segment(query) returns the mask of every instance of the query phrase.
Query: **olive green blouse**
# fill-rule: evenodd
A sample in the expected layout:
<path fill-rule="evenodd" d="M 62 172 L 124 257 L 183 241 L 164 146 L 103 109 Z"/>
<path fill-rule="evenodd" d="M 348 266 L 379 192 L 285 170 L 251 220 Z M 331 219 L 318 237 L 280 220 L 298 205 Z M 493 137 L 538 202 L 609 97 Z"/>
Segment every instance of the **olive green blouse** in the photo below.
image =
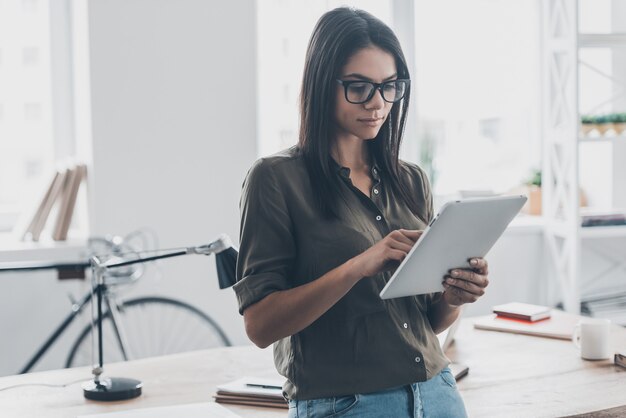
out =
<path fill-rule="evenodd" d="M 292 148 L 279 154 L 258 160 L 249 171 L 244 183 L 240 205 L 241 213 L 240 250 L 237 265 L 237 282 L 234 287 L 238 300 L 240 313 L 272 292 L 293 288 L 315 280 L 368 248 L 397 228 L 420 230 L 426 226 L 385 183 L 385 176 L 375 163 L 371 169 L 373 184 L 370 197 L 365 195 L 351 183 L 349 169 L 336 164 L 343 201 L 339 209 L 339 219 L 327 220 L 315 203 L 314 194 L 303 158 Z M 287 380 L 283 389 L 288 399 L 310 399 L 370 392 L 427 380 L 441 371 L 449 362 L 442 352 L 427 315 L 430 306 L 441 294 L 434 294 L 383 300 L 378 295 L 392 275 L 390 271 L 360 280 L 345 296 L 311 325 L 299 332 L 274 343 L 274 357 L 276 368 Z M 402 174 L 406 176 L 422 207 L 421 218 L 429 221 L 432 217 L 432 198 L 428 181 L 423 171 L 414 164 L 401 162 Z"/>

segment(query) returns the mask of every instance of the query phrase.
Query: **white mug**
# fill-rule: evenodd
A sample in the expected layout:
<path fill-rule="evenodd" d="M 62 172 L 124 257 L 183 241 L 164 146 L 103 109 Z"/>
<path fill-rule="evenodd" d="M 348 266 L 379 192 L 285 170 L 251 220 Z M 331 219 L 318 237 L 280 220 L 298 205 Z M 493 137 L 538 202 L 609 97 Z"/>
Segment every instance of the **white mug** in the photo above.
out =
<path fill-rule="evenodd" d="M 610 333 L 610 320 L 597 318 L 583 318 L 576 326 L 572 337 L 572 341 L 580 350 L 581 358 L 589 360 L 596 360 L 607 359 L 611 356 Z"/>

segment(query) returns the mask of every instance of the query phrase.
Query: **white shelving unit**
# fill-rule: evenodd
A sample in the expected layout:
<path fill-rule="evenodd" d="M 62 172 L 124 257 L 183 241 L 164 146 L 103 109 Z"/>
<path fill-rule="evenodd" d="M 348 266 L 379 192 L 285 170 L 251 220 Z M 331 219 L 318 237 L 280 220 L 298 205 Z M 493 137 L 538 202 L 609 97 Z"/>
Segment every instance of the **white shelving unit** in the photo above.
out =
<path fill-rule="evenodd" d="M 626 34 L 621 33 L 617 34 L 578 34 L 578 43 L 579 47 L 583 48 L 588 47 L 620 47 L 626 45 Z"/>
<path fill-rule="evenodd" d="M 608 136 L 595 137 L 593 136 L 583 137 L 579 137 L 579 142 L 582 143 L 595 143 L 602 142 L 607 143 L 605 142 L 616 143 L 625 142 L 626 140 L 626 136 L 622 135 L 620 136 L 612 136 L 614 137 Z"/>
<path fill-rule="evenodd" d="M 626 237 L 626 226 L 595 226 L 593 227 L 581 228 L 580 237 L 584 239 L 592 239 L 613 238 Z"/>
<path fill-rule="evenodd" d="M 626 140 L 626 136 L 580 138 L 579 91 L 579 49 L 601 47 L 605 48 L 626 47 L 626 34 L 578 34 L 578 0 L 545 0 L 543 4 L 543 86 L 544 119 L 543 123 L 544 153 L 542 172 L 543 206 L 546 242 L 552 259 L 565 308 L 568 312 L 579 313 L 581 304 L 580 284 L 581 268 L 581 240 L 626 237 L 626 226 L 581 227 L 579 208 L 579 146 L 583 143 L 605 143 L 611 141 L 622 146 Z"/>

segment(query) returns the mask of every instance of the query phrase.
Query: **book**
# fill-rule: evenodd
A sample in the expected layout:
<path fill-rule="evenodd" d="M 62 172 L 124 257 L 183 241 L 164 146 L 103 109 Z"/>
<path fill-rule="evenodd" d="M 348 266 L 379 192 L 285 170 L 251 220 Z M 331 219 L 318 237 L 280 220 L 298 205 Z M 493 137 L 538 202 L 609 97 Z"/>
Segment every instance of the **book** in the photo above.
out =
<path fill-rule="evenodd" d="M 614 358 L 614 363 L 619 366 L 626 368 L 626 351 L 622 351 L 622 352 L 615 353 Z"/>
<path fill-rule="evenodd" d="M 571 340 L 575 326 L 580 321 L 581 317 L 577 315 L 570 314 L 557 310 L 553 310 L 550 318 L 540 321 L 532 322 L 511 318 L 501 317 L 494 314 L 477 318 L 474 322 L 474 327 L 477 329 L 514 333 L 542 337 Z"/>
<path fill-rule="evenodd" d="M 466 365 L 461 363 L 453 362 L 448 365 L 448 366 L 457 381 L 461 379 L 467 375 L 469 371 L 469 367 Z"/>
<path fill-rule="evenodd" d="M 233 395 L 226 395 L 218 393 L 213 396 L 214 400 L 218 403 L 238 405 L 255 406 L 272 408 L 283 409 L 287 409 L 289 404 L 285 401 L 273 400 L 262 398 L 251 397 L 247 396 Z"/>
<path fill-rule="evenodd" d="M 61 171 L 56 171 L 28 224 L 28 228 L 24 228 L 26 222 L 19 222 L 14 229 L 14 233 L 22 240 L 31 240 L 36 242 L 40 240 L 43 231 L 49 231 L 53 239 L 59 241 L 67 239 L 67 236 L 74 212 L 78 196 L 80 186 L 87 174 L 87 168 L 85 164 L 80 164 L 73 167 L 65 169 Z M 56 217 L 56 221 L 52 228 L 46 228 L 47 220 L 52 217 Z"/>
<path fill-rule="evenodd" d="M 499 316 L 529 321 L 533 322 L 544 319 L 550 318 L 551 314 L 551 308 L 545 306 L 516 302 L 512 302 L 505 304 L 497 305 L 493 307 L 493 312 Z"/>
<path fill-rule="evenodd" d="M 601 211 L 587 208 L 585 209 L 581 209 L 581 226 L 585 227 L 604 226 L 613 226 L 626 225 L 626 210 L 620 209 L 615 209 L 607 211 Z"/>
<path fill-rule="evenodd" d="M 19 239 L 24 240 L 32 239 L 32 235 L 39 220 L 42 215 L 45 204 L 50 197 L 55 187 L 59 180 L 58 179 L 61 174 L 57 171 L 55 171 L 51 181 L 48 185 L 43 194 L 43 196 L 39 202 L 34 213 L 33 212 L 29 213 L 29 220 L 28 226 L 24 228 L 24 225 L 16 226 L 16 231 L 20 234 Z M 19 219 L 18 224 L 24 223 Z"/>
<path fill-rule="evenodd" d="M 38 241 L 45 226 L 47 220 L 56 202 L 62 193 L 66 183 L 69 174 L 69 170 L 63 170 L 65 171 L 58 172 L 42 200 L 34 218 L 24 237 L 26 239 L 30 238 L 33 241 Z"/>
<path fill-rule="evenodd" d="M 218 386 L 216 395 L 213 396 L 216 402 L 220 403 L 267 407 L 286 409 L 289 407 L 287 401 L 283 396 L 281 379 L 271 378 L 243 377 L 243 378 Z"/>
<path fill-rule="evenodd" d="M 85 165 L 79 164 L 70 170 L 68 179 L 65 185 L 65 187 L 61 196 L 61 205 L 57 214 L 57 217 L 52 236 L 55 241 L 59 241 L 66 240 L 74 211 L 79 188 L 84 178 L 86 178 L 87 170 Z"/>

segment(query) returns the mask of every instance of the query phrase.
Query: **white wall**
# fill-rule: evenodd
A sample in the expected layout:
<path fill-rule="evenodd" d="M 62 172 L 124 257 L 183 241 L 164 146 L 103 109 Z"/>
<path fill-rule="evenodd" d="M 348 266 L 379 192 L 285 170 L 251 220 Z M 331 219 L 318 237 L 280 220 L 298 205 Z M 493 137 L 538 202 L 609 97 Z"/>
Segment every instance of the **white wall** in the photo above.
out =
<path fill-rule="evenodd" d="M 190 246 L 209 242 L 225 231 L 237 242 L 239 217 L 238 203 L 243 177 L 256 156 L 256 14 L 254 0 L 218 3 L 202 0 L 90 0 L 89 8 L 90 60 L 93 162 L 91 186 L 93 190 L 92 234 L 126 233 L 140 226 L 148 226 L 157 231 L 162 247 Z M 222 324 L 237 343 L 244 342 L 242 320 L 238 314 L 232 290 L 219 291 L 212 258 L 190 256 L 162 262 L 163 278 L 159 281 L 142 281 L 134 293 L 163 293 L 187 300 L 202 308 Z"/>

